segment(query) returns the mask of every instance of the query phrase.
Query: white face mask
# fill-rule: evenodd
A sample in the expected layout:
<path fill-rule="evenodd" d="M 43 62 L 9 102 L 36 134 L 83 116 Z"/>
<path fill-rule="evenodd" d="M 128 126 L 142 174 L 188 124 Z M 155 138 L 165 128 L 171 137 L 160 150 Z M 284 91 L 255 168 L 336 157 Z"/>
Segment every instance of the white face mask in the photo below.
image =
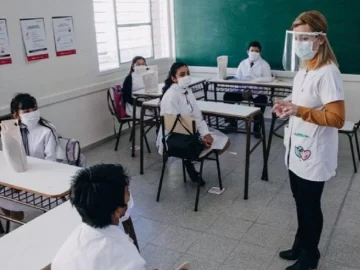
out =
<path fill-rule="evenodd" d="M 125 216 L 120 217 L 120 223 L 121 223 L 129 219 L 131 212 L 131 211 L 134 206 L 134 201 L 130 192 L 130 198 L 127 204 L 127 209 L 124 215 Z"/>
<path fill-rule="evenodd" d="M 190 76 L 186 76 L 184 77 L 183 77 L 179 79 L 178 80 L 178 84 L 181 88 L 185 89 L 189 87 L 191 83 L 191 78 Z"/>
<path fill-rule="evenodd" d="M 140 73 L 146 69 L 146 66 L 145 65 L 142 65 L 138 66 L 134 66 L 134 72 L 136 73 Z"/>
<path fill-rule="evenodd" d="M 298 57 L 302 60 L 309 60 L 313 58 L 315 56 L 316 52 L 317 51 L 313 51 L 313 41 L 301 41 L 297 40 L 296 42 L 295 40 L 295 52 Z"/>
<path fill-rule="evenodd" d="M 249 55 L 249 59 L 252 61 L 257 61 L 260 57 L 260 53 L 256 52 L 249 52 L 248 55 Z"/>
<path fill-rule="evenodd" d="M 38 123 L 40 119 L 40 112 L 39 110 L 35 110 L 35 111 L 27 113 L 20 114 L 21 123 L 27 126 L 27 128 L 31 129 L 31 128 L 35 127 Z"/>

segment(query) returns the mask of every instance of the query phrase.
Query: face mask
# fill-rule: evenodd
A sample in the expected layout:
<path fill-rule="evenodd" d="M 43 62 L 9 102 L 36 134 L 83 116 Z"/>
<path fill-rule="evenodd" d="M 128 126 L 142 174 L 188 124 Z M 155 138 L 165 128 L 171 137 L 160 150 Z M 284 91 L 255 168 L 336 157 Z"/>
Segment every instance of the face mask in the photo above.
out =
<path fill-rule="evenodd" d="M 259 59 L 260 57 L 260 53 L 256 52 L 249 52 L 249 58 L 251 61 L 255 61 Z"/>
<path fill-rule="evenodd" d="M 184 77 L 183 77 L 179 79 L 178 80 L 178 85 L 182 88 L 184 89 L 189 87 L 191 83 L 191 78 L 190 76 L 186 76 Z"/>
<path fill-rule="evenodd" d="M 145 69 L 145 66 L 143 65 L 139 65 L 141 66 L 134 66 L 134 72 L 139 73 Z"/>
<path fill-rule="evenodd" d="M 27 113 L 20 114 L 21 123 L 27 126 L 27 128 L 31 129 L 31 128 L 35 127 L 38 123 L 40 119 L 40 112 L 39 110 L 35 110 L 35 111 Z"/>
<path fill-rule="evenodd" d="M 132 208 L 134 207 L 134 203 L 131 193 L 130 194 L 130 198 L 127 204 L 127 209 L 124 215 L 125 216 L 120 217 L 120 223 L 121 223 L 129 219 L 131 212 Z"/>
<path fill-rule="evenodd" d="M 309 60 L 313 58 L 317 52 L 313 51 L 313 41 L 295 41 L 295 52 L 298 57 L 302 60 Z"/>

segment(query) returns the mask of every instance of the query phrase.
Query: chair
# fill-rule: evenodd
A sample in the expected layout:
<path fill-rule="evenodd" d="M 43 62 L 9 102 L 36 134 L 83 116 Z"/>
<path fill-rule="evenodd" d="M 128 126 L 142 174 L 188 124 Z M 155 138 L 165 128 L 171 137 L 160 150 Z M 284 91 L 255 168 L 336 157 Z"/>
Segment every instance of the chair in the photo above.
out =
<path fill-rule="evenodd" d="M 358 137 L 357 132 L 360 126 L 360 121 L 356 123 L 349 121 L 345 121 L 343 128 L 339 129 L 339 134 L 343 134 L 347 135 L 349 139 L 352 157 L 353 160 L 354 172 L 357 173 L 357 167 L 354 149 L 353 140 L 353 136 L 355 139 L 355 141 L 358 155 L 359 161 L 360 159 L 360 153 Z"/>
<path fill-rule="evenodd" d="M 194 160 L 190 160 L 191 162 L 196 161 L 200 162 L 200 176 L 202 176 L 203 170 L 204 160 L 212 160 L 216 161 L 217 167 L 218 177 L 220 190 L 224 189 L 223 188 L 222 183 L 219 159 L 217 150 L 206 149 Z M 178 123 L 172 132 L 184 134 L 190 136 L 196 136 L 196 126 L 195 122 L 192 118 L 188 117 L 180 116 L 182 120 L 182 125 Z M 163 139 L 166 135 L 165 130 L 168 132 L 172 131 L 171 127 L 173 126 L 177 116 L 173 115 L 165 115 L 160 117 L 160 121 Z M 169 157 L 168 151 L 166 143 L 166 139 L 162 140 L 163 148 L 163 163 L 156 201 L 159 202 L 165 170 L 167 161 Z M 200 181 L 197 185 L 197 190 L 196 194 L 194 211 L 197 212 L 201 185 Z M 171 157 L 180 158 L 182 159 L 183 178 L 185 183 L 187 182 L 186 175 L 185 163 L 185 159 L 174 155 Z M 189 127 L 192 126 L 192 128 L 187 130 L 192 130 L 192 134 L 190 134 L 181 126 L 184 124 Z M 208 157 L 214 153 L 215 158 Z"/>
<path fill-rule="evenodd" d="M 108 106 L 110 113 L 113 117 L 114 121 L 114 134 L 117 138 L 114 151 L 118 151 L 118 146 L 120 139 L 122 128 L 124 124 L 128 124 L 129 129 L 130 128 L 130 124 L 133 120 L 131 116 L 121 117 L 117 112 L 116 114 L 116 109 L 114 95 L 114 88 L 112 87 L 108 89 L 107 96 Z M 146 135 L 149 130 L 154 126 L 153 120 L 152 118 L 144 121 L 145 123 L 143 124 L 147 124 L 151 127 L 145 132 L 144 137 L 149 154 L 150 153 L 151 153 L 150 149 Z M 119 129 L 117 134 L 116 135 L 115 120 L 116 119 L 120 125 Z M 129 141 L 131 141 L 134 135 L 132 131 L 130 136 Z M 136 124 L 139 124 L 140 120 L 136 118 Z"/>

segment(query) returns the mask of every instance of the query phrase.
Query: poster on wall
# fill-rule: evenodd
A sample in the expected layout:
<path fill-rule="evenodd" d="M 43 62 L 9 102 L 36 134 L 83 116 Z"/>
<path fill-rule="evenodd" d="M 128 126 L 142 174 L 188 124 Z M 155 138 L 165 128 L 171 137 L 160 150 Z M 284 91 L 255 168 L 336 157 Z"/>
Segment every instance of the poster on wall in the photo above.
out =
<path fill-rule="evenodd" d="M 47 43 L 46 36 L 44 18 L 37 18 L 35 19 L 20 19 L 21 26 L 22 36 L 26 53 L 26 57 L 29 62 L 49 58 Z"/>
<path fill-rule="evenodd" d="M 55 43 L 56 55 L 59 56 L 63 56 L 76 54 L 75 42 L 74 37 L 74 32 L 73 19 L 70 15 L 66 17 L 52 17 L 54 35 Z"/>
<path fill-rule="evenodd" d="M 11 64 L 12 62 L 10 50 L 10 45 L 8 33 L 7 28 L 6 20 L 4 19 L 0 19 L 0 65 L 2 65 Z"/>

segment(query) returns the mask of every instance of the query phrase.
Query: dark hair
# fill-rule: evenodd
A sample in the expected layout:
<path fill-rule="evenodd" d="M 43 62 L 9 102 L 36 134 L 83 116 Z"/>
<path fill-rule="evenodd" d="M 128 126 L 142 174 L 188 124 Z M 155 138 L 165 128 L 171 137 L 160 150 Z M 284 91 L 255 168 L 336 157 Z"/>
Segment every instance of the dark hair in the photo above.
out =
<path fill-rule="evenodd" d="M 173 83 L 172 77 L 176 77 L 176 74 L 179 69 L 184 66 L 188 67 L 185 63 L 181 62 L 175 62 L 171 67 L 167 78 L 166 79 L 164 83 L 163 91 L 162 96 L 166 93 L 166 92 L 171 86 L 174 82 Z"/>
<path fill-rule="evenodd" d="M 93 228 L 103 228 L 112 224 L 112 216 L 118 207 L 125 207 L 127 206 L 124 199 L 125 195 L 125 189 L 129 184 L 130 180 L 122 165 L 108 164 L 99 164 L 79 171 L 73 178 L 70 191 L 70 199 L 71 203 L 77 210 L 82 218 L 82 221 Z"/>
<path fill-rule="evenodd" d="M 262 49 L 260 42 L 256 41 L 252 41 L 252 43 L 251 41 L 248 47 L 248 51 L 250 48 L 251 47 L 255 47 L 259 48 L 260 53 Z"/>
<path fill-rule="evenodd" d="M 135 63 L 139 60 L 143 60 L 145 63 L 146 66 L 146 59 L 144 57 L 140 56 L 135 56 L 132 60 L 129 74 L 133 73 L 134 71 L 134 67 L 133 67 Z"/>
<path fill-rule="evenodd" d="M 24 110 L 33 109 L 38 109 L 38 107 L 37 102 L 35 98 L 29 94 L 25 93 L 20 93 L 22 94 L 17 94 L 12 100 L 10 105 L 11 113 L 12 115 L 17 114 L 20 109 Z M 50 129 L 55 138 L 56 140 L 57 138 L 56 132 L 54 129 L 51 125 L 50 122 L 45 119 L 41 117 L 39 121 L 40 125 L 49 129 Z"/>

